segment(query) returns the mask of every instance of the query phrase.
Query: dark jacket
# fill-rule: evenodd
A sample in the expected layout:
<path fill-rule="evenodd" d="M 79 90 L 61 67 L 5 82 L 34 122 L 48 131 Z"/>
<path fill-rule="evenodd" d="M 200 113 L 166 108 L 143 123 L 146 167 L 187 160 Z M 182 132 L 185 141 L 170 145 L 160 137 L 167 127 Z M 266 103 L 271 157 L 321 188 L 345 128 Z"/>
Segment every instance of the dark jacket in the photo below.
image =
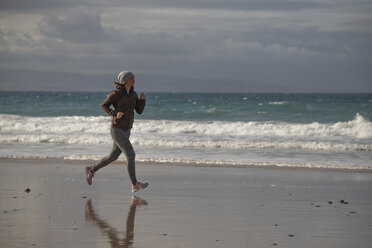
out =
<path fill-rule="evenodd" d="M 123 86 L 122 89 L 118 89 L 111 92 L 103 103 L 101 107 L 106 113 L 112 117 L 111 126 L 119 128 L 125 131 L 132 128 L 134 120 L 134 109 L 139 114 L 143 113 L 145 106 L 145 100 L 140 100 L 138 97 L 136 92 L 132 88 L 128 94 L 125 88 Z M 118 112 L 123 112 L 124 116 L 120 119 L 117 119 L 116 116 Z M 109 108 L 113 104 L 114 109 Z"/>

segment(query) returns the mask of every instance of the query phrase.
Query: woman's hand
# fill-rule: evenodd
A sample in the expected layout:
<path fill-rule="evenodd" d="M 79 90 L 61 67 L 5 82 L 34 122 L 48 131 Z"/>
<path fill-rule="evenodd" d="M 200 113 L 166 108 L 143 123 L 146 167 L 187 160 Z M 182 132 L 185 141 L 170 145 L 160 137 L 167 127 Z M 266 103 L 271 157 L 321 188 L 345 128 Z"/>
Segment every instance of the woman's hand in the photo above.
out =
<path fill-rule="evenodd" d="M 118 112 L 116 116 L 117 119 L 121 119 L 124 115 L 124 113 L 122 112 Z"/>
<path fill-rule="evenodd" d="M 142 92 L 140 96 L 140 100 L 146 100 L 146 97 L 143 92 Z"/>

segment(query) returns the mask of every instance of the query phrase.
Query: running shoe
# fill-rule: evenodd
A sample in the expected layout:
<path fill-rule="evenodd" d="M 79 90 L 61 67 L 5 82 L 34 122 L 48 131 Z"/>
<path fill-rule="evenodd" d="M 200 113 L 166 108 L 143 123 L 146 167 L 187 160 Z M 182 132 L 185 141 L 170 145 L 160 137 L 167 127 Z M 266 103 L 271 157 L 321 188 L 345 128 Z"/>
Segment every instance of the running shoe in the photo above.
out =
<path fill-rule="evenodd" d="M 137 182 L 136 185 L 132 185 L 132 192 L 136 192 L 144 189 L 150 184 L 146 182 L 146 183 Z"/>
<path fill-rule="evenodd" d="M 85 169 L 86 176 L 86 180 L 89 185 L 93 184 L 92 183 L 92 180 L 94 176 L 93 166 L 87 166 Z"/>

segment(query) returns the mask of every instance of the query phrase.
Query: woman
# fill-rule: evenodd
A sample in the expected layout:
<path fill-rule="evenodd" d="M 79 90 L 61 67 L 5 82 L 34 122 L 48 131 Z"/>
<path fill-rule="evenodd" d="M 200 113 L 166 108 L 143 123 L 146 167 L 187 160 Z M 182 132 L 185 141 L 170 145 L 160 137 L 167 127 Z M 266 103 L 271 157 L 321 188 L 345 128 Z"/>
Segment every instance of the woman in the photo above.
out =
<path fill-rule="evenodd" d="M 139 99 L 134 89 L 135 77 L 133 73 L 128 71 L 123 71 L 119 73 L 118 78 L 119 82 L 114 82 L 116 86 L 116 90 L 111 92 L 103 103 L 101 107 L 108 115 L 112 116 L 110 133 L 114 143 L 111 151 L 109 155 L 103 158 L 94 166 L 89 166 L 85 168 L 86 175 L 86 179 L 89 185 L 91 185 L 95 172 L 116 160 L 122 152 L 126 155 L 128 172 L 132 183 L 132 192 L 136 192 L 145 188 L 150 184 L 137 181 L 135 170 L 135 153 L 129 138 L 134 119 L 134 109 L 138 114 L 142 114 L 143 110 L 144 110 L 146 97 L 142 92 Z M 113 109 L 109 108 L 113 104 Z"/>

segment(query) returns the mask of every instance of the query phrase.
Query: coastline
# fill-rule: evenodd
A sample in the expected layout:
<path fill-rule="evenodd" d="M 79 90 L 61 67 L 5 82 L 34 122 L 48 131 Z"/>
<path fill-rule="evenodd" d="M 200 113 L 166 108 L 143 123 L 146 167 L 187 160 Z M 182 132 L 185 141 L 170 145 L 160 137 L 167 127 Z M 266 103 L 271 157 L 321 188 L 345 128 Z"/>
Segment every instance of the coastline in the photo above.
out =
<path fill-rule="evenodd" d="M 123 162 L 117 162 L 97 173 L 92 186 L 87 185 L 84 176 L 84 167 L 94 161 L 88 161 L 53 159 L 0 159 L 0 218 L 1 222 L 0 243 L 1 247 L 145 247 L 323 247 L 363 247 L 372 242 L 372 201 L 370 194 L 372 187 L 372 173 L 363 171 L 329 169 L 249 167 L 240 168 L 234 167 L 191 164 L 187 165 L 152 163 L 137 163 L 137 175 L 140 180 L 149 180 L 150 184 L 149 188 L 133 197 L 130 191 L 130 182 Z"/>
<path fill-rule="evenodd" d="M 332 167 L 306 166 L 296 166 L 282 165 L 279 163 L 275 164 L 271 163 L 260 164 L 248 163 L 244 164 L 224 163 L 216 163 L 212 161 L 208 163 L 192 162 L 181 162 L 177 161 L 173 162 L 165 161 L 166 162 L 158 161 L 140 161 L 136 160 L 136 165 L 155 166 L 170 166 L 183 167 L 220 168 L 235 168 L 239 169 L 250 168 L 266 169 L 289 170 L 311 170 L 343 172 L 352 172 L 371 173 L 372 175 L 372 170 L 365 166 L 365 169 L 357 167 L 355 168 Z M 4 162 L 15 163 L 45 163 L 54 164 L 59 163 L 81 165 L 90 165 L 94 164 L 99 160 L 93 159 L 74 159 L 55 157 L 48 157 L 44 158 L 34 157 L 0 157 L 0 164 Z M 117 165 L 126 165 L 126 158 L 119 158 L 118 160 L 113 162 L 112 164 Z"/>

